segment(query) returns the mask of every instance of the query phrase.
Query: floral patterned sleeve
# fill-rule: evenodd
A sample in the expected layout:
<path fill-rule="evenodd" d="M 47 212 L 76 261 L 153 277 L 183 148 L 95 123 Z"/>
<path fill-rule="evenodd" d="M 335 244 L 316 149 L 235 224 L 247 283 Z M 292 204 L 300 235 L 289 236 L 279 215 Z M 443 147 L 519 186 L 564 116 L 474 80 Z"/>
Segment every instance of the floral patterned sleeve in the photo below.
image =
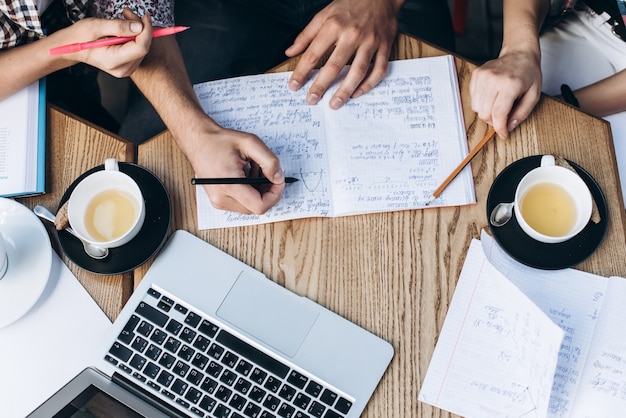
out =
<path fill-rule="evenodd" d="M 151 16 L 153 26 L 158 27 L 168 27 L 174 25 L 174 0 L 94 0 L 95 16 L 105 18 L 123 18 L 122 14 L 123 9 L 127 7 L 140 17 L 147 13 Z"/>

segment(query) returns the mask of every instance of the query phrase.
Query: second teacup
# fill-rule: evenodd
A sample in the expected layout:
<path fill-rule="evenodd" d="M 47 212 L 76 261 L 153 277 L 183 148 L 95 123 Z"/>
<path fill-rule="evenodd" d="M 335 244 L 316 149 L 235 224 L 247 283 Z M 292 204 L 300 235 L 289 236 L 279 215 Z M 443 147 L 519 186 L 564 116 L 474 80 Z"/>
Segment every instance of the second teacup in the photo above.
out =
<path fill-rule="evenodd" d="M 74 231 L 86 241 L 98 246 L 108 248 L 114 248 L 126 244 L 135 237 L 143 225 L 145 214 L 145 205 L 142 193 L 136 182 L 128 175 L 120 171 L 117 160 L 112 158 L 105 161 L 105 169 L 91 174 L 78 183 L 70 195 L 68 207 L 68 216 L 70 224 Z"/>
<path fill-rule="evenodd" d="M 546 243 L 559 243 L 572 238 L 582 231 L 590 220 L 592 209 L 592 198 L 589 189 L 583 180 L 574 172 L 567 168 L 556 165 L 554 155 L 543 155 L 541 161 L 541 166 L 530 171 L 522 179 L 518 185 L 515 193 L 514 210 L 517 221 L 523 231 L 535 240 Z"/>

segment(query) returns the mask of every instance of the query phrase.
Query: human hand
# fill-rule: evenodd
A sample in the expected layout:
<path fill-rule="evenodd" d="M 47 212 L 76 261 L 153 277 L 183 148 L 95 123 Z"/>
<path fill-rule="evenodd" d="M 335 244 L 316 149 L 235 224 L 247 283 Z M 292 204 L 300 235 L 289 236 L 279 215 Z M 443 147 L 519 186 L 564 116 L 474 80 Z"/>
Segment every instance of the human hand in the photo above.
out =
<path fill-rule="evenodd" d="M 219 185 L 205 185 L 204 189 L 209 197 L 213 206 L 217 209 L 234 211 L 247 214 L 263 214 L 281 199 L 285 185 L 285 178 L 278 159 L 259 137 L 255 135 L 223 128 L 216 125 L 210 132 L 195 144 L 193 152 L 187 154 L 189 160 L 193 167 L 197 177 L 217 178 L 226 177 L 265 177 L 274 183 L 269 185 L 255 186 L 239 184 Z"/>
<path fill-rule="evenodd" d="M 541 96 L 542 76 L 538 57 L 533 54 L 518 52 L 514 52 L 505 54 L 473 70 L 470 83 L 471 106 L 480 119 L 493 126 L 500 138 L 507 138 L 511 130 L 512 130 L 529 116 Z"/>
<path fill-rule="evenodd" d="M 335 0 L 318 13 L 297 37 L 292 45 L 285 51 L 286 55 L 292 57 L 304 52 L 289 81 L 289 89 L 298 90 L 305 82 L 307 76 L 329 49 L 335 48 L 313 83 L 307 95 L 307 103 L 316 104 L 347 63 L 353 58 L 352 64 L 349 71 L 330 101 L 330 108 L 339 109 L 351 97 L 358 97 L 368 92 L 381 81 L 386 73 L 391 47 L 397 32 L 397 15 L 400 7 L 396 1 L 364 0 Z"/>
<path fill-rule="evenodd" d="M 133 73 L 149 50 L 152 42 L 152 28 L 150 16 L 145 14 L 141 19 L 127 8 L 123 13 L 125 19 L 111 19 L 89 18 L 81 20 L 67 28 L 52 35 L 60 45 L 79 42 L 87 42 L 106 37 L 112 36 L 129 37 L 134 36 L 135 40 L 123 44 L 89 49 L 74 53 L 59 56 L 60 59 L 86 63 L 119 78 L 128 76 Z"/>

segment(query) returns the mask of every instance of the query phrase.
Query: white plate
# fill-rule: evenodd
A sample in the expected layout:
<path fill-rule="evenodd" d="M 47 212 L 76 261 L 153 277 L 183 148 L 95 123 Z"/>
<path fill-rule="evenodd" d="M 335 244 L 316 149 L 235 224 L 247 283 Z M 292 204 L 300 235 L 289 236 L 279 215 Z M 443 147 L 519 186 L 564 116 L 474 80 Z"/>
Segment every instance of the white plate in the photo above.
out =
<path fill-rule="evenodd" d="M 0 328 L 7 326 L 22 317 L 37 301 L 43 292 L 50 274 L 52 262 L 52 249 L 49 237 L 45 228 L 39 219 L 30 209 L 11 199 L 5 198 L 0 198 L 0 231 L 4 237 L 8 260 L 8 267 L 5 274 L 0 280 Z"/>

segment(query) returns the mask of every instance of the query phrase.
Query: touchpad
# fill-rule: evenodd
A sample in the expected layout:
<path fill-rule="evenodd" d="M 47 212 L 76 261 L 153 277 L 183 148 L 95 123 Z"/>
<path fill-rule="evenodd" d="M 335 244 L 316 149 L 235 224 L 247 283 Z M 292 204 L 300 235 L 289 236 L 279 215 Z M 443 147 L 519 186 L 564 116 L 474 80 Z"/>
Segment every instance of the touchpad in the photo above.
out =
<path fill-rule="evenodd" d="M 318 316 L 318 310 L 305 299 L 300 297 L 266 278 L 252 275 L 242 272 L 217 311 L 219 317 L 286 355 L 291 357 L 295 355 Z"/>

